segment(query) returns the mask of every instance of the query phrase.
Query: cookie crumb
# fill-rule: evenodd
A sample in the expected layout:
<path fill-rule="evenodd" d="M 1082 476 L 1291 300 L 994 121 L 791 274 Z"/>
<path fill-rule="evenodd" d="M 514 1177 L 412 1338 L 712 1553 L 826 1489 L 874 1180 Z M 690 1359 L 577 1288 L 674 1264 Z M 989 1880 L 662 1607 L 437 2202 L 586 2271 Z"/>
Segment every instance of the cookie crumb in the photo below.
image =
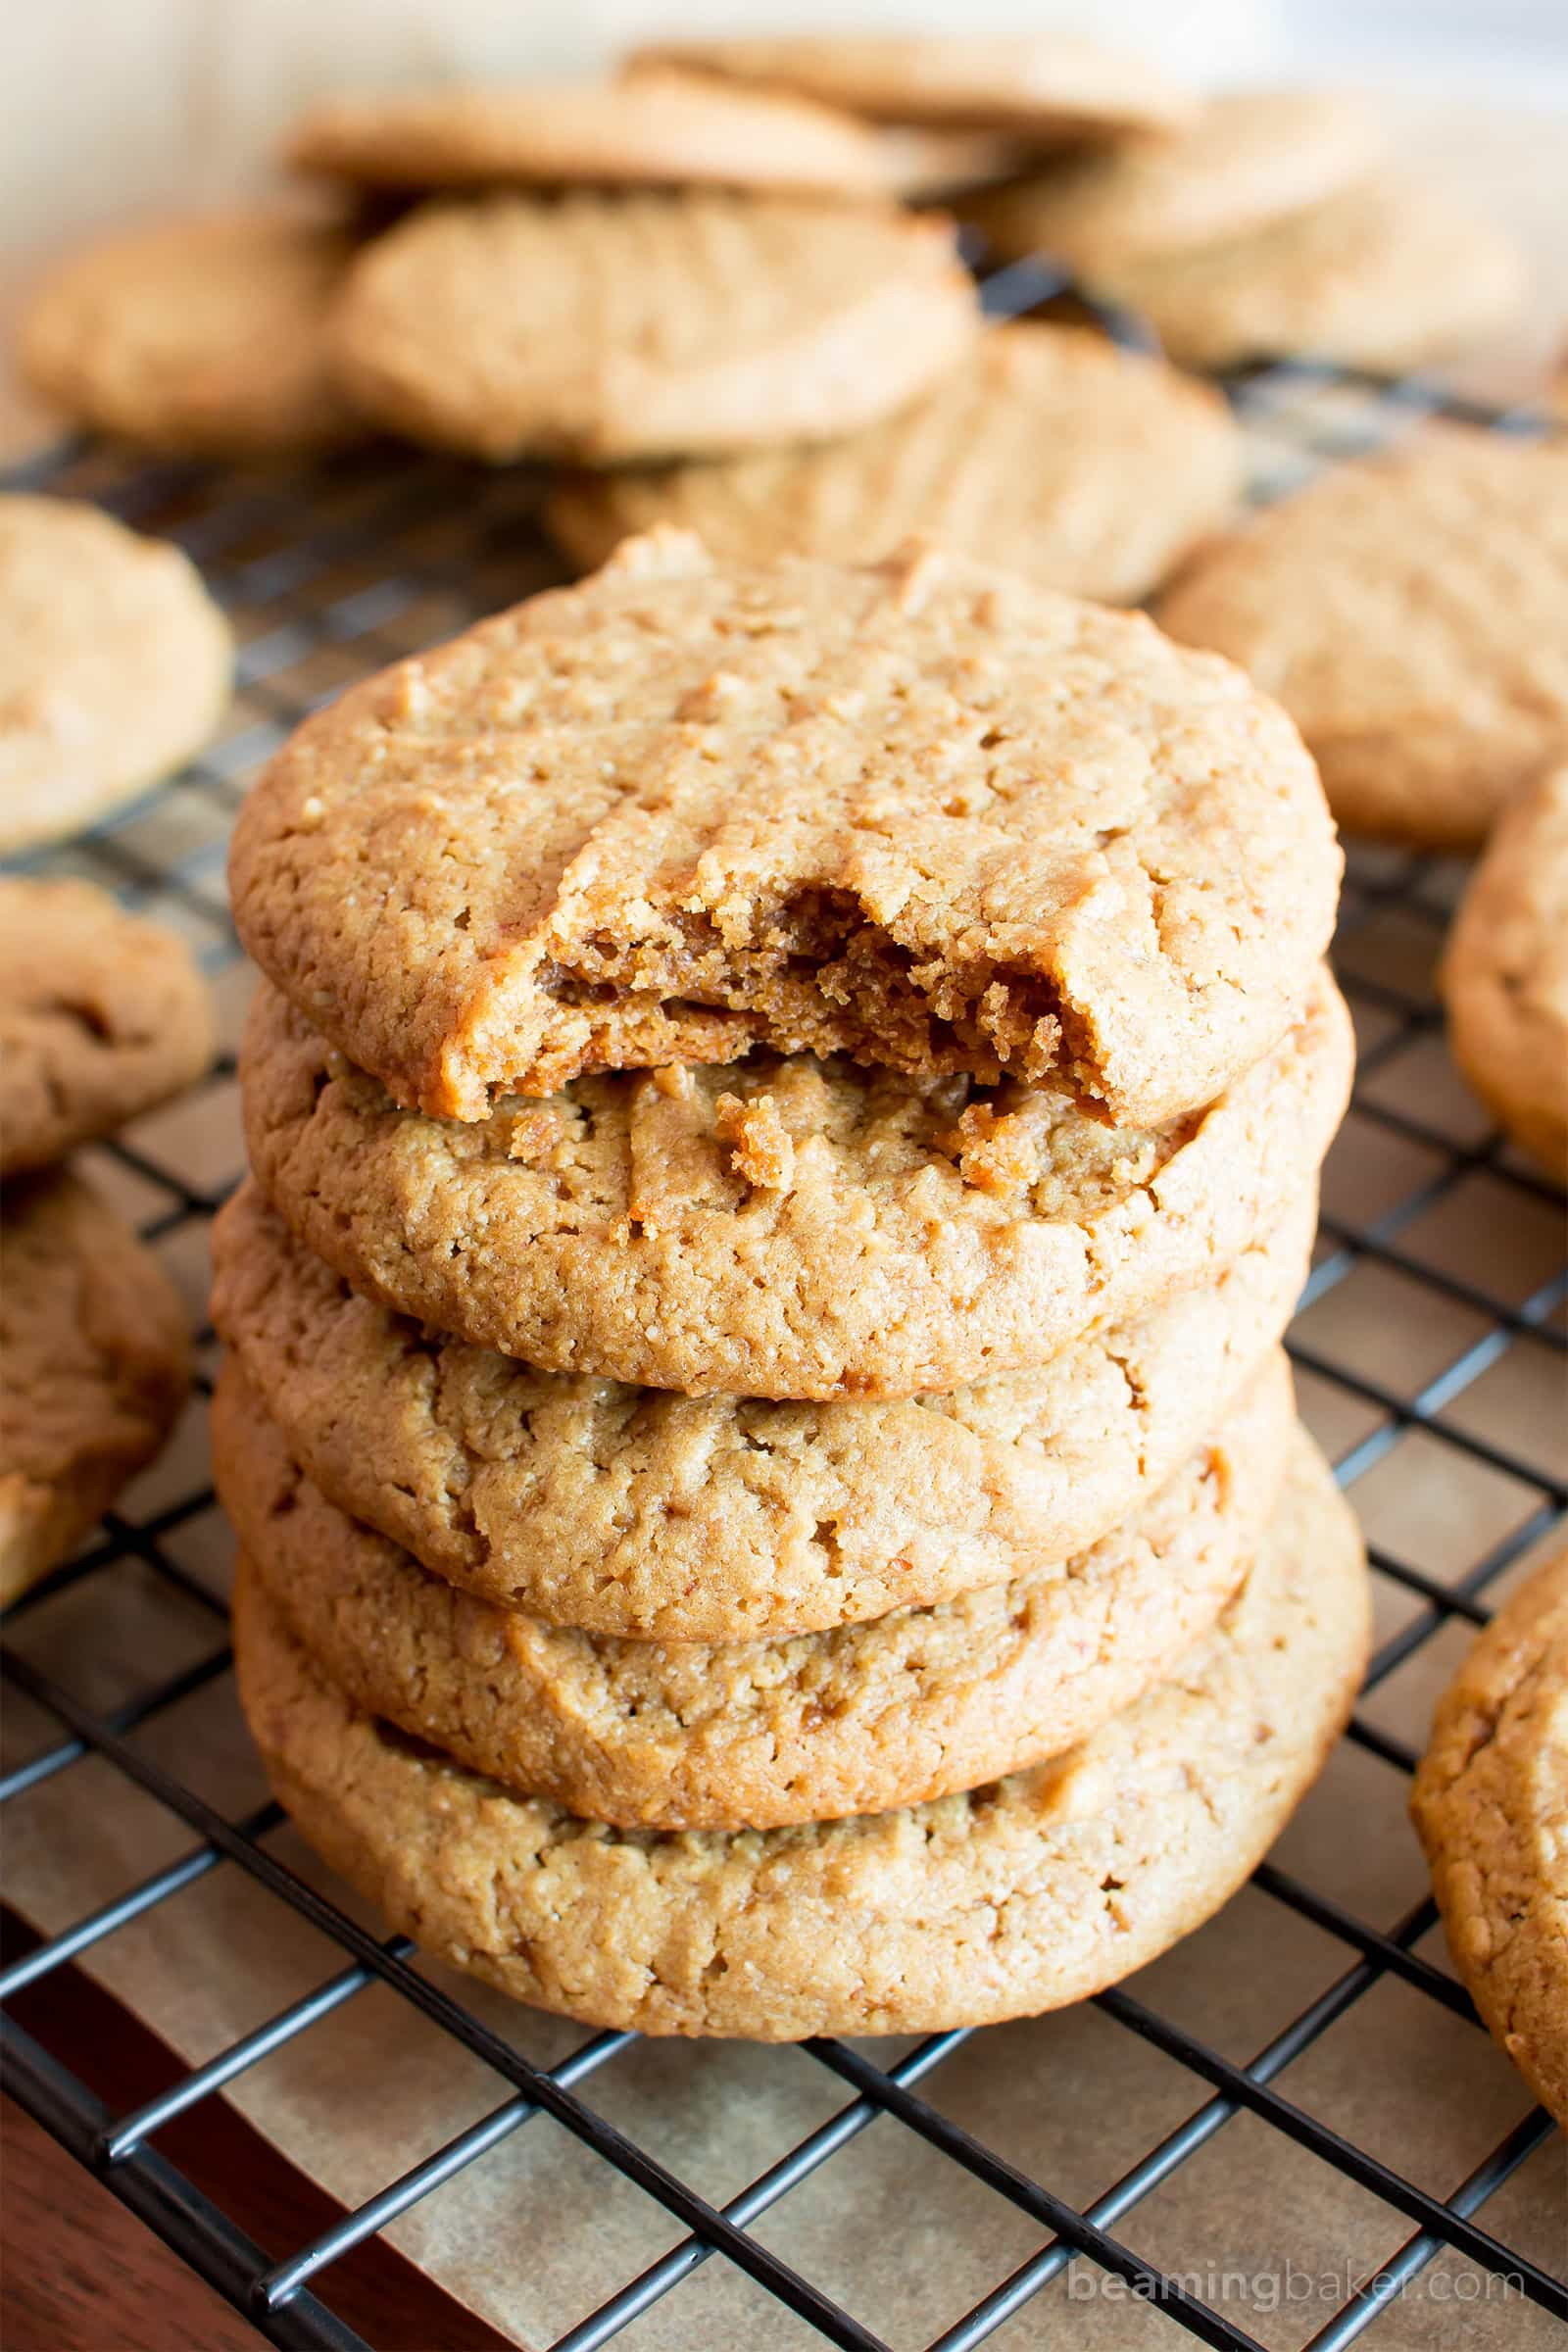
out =
<path fill-rule="evenodd" d="M 727 1092 L 718 1097 L 715 1106 L 715 1132 L 720 1142 L 735 1145 L 730 1166 L 749 1184 L 760 1190 L 781 1192 L 789 1190 L 794 1170 L 795 1148 L 769 1094 L 761 1094 L 748 1102 Z"/>
<path fill-rule="evenodd" d="M 543 1162 L 561 1140 L 561 1126 L 557 1115 L 552 1109 L 537 1107 L 517 1114 L 512 1120 L 507 1139 L 507 1152 L 510 1159 L 535 1165 Z"/>
<path fill-rule="evenodd" d="M 962 1113 L 956 1125 L 939 1139 L 940 1147 L 956 1155 L 964 1183 L 993 1197 L 1003 1198 L 1028 1187 L 1039 1174 L 1038 1152 L 1027 1122 L 1017 1114 L 998 1113 L 988 1104 L 972 1103 Z"/>

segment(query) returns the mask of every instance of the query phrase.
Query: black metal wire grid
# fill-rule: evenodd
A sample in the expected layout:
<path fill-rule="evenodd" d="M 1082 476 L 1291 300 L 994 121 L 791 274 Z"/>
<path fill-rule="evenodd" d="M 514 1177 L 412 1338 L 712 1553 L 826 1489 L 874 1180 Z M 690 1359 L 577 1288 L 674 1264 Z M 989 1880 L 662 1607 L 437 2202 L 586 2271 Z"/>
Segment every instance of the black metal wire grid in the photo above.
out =
<path fill-rule="evenodd" d="M 934 2105 L 922 2089 L 969 2036 L 943 2033 L 888 2064 L 837 2039 L 769 2054 L 775 2064 L 823 2068 L 850 2095 L 721 2208 L 592 2106 L 584 2091 L 634 2037 L 592 2034 L 556 2066 L 539 2068 L 415 1966 L 405 1938 L 379 1939 L 289 1871 L 263 1842 L 282 1818 L 273 1805 L 231 1820 L 138 1746 L 137 1733 L 230 1668 L 221 1599 L 172 1542 L 214 1499 L 201 1485 L 140 1517 L 112 1515 L 84 1552 L 15 1604 L 7 1630 L 68 1589 L 135 1559 L 210 1615 L 214 1639 L 202 1656 L 110 1710 L 94 1708 L 7 1641 L 0 1671 L 58 1730 L 0 1782 L 0 1805 L 98 1757 L 190 1834 L 180 1857 L 27 1952 L 0 1976 L 1 2005 L 218 1869 L 241 1872 L 327 1937 L 344 1963 L 310 1991 L 132 2113 L 111 2113 L 70 2068 L 0 2006 L 5 2082 L 24 2106 L 277 2344 L 348 2351 L 365 2341 L 331 2309 L 332 2265 L 545 2115 L 671 2216 L 685 2235 L 556 2340 L 551 2352 L 595 2352 L 717 2255 L 746 2274 L 813 2337 L 867 2352 L 884 2338 L 767 2245 L 755 2226 L 880 2118 L 926 2145 L 1033 2224 L 1039 2246 L 932 2340 L 928 2352 L 970 2352 L 1076 2261 L 1125 2285 L 1201 2342 L 1236 2352 L 1258 2342 L 1233 2315 L 1138 2250 L 1133 2223 L 1143 2202 L 1244 2115 L 1325 2164 L 1387 2209 L 1388 2251 L 1309 2337 L 1313 2352 L 1339 2352 L 1377 2321 L 1440 2256 L 1453 2253 L 1541 2312 L 1568 2321 L 1568 2285 L 1486 2228 L 1484 2209 L 1550 2133 L 1543 2111 L 1527 2112 L 1446 2196 L 1435 2194 L 1287 2094 L 1285 2073 L 1382 1983 L 1409 1986 L 1464 2035 L 1480 2029 L 1464 1990 L 1417 1948 L 1436 1922 L 1430 1899 L 1392 1919 L 1368 1919 L 1272 1861 L 1259 1867 L 1254 1887 L 1344 1949 L 1339 1973 L 1248 2061 L 1240 2063 L 1123 1986 L 1100 1995 L 1095 2008 L 1192 2078 L 1192 2109 L 1094 2199 L 1074 2203 Z M 1441 1048 L 1441 1017 L 1424 976 L 1451 907 L 1453 874 L 1419 857 L 1374 853 L 1353 858 L 1337 950 L 1340 976 L 1364 1031 L 1353 1118 L 1399 1171 L 1365 1215 L 1329 1211 L 1292 1349 L 1300 1372 L 1355 1407 L 1366 1426 L 1336 1463 L 1343 1486 L 1368 1478 L 1410 1434 L 1507 1478 L 1530 1500 L 1499 1540 L 1453 1577 L 1374 1544 L 1373 1568 L 1414 1605 L 1375 1655 L 1348 1740 L 1405 1776 L 1417 1756 L 1379 1723 L 1365 1701 L 1448 1623 L 1485 1623 L 1487 1590 L 1568 1511 L 1568 1486 L 1533 1445 L 1465 1420 L 1463 1399 L 1521 1346 L 1557 1371 L 1568 1348 L 1568 1268 L 1519 1288 L 1494 1283 L 1417 1237 L 1433 1219 L 1554 1215 L 1555 1196 L 1477 1121 L 1461 1133 L 1410 1104 L 1405 1073 Z M 524 475 L 486 476 L 406 453 L 359 455 L 306 480 L 234 479 L 176 463 L 133 466 L 79 444 L 41 460 L 9 485 L 96 498 L 127 521 L 171 535 L 198 562 L 240 631 L 239 691 L 230 731 L 185 772 L 65 850 L 24 860 L 25 870 L 83 871 L 189 932 L 220 982 L 238 964 L 221 890 L 223 846 L 246 775 L 303 715 L 344 682 L 560 575 L 531 519 L 536 486 Z M 387 1986 L 509 2086 L 491 2110 L 304 2246 L 265 2249 L 159 2150 L 159 2133 L 375 1984 Z M 1437 413 L 1509 431 L 1539 429 L 1527 415 L 1486 413 L 1423 380 L 1396 384 L 1296 364 L 1259 371 L 1232 388 L 1254 454 L 1254 495 L 1262 501 Z M 1467 1336 L 1412 1387 L 1316 1344 L 1312 1308 L 1370 1266 L 1461 1312 Z M 107 1150 L 146 1195 L 145 1237 L 164 1244 L 210 1218 L 229 1186 L 179 1157 L 122 1140 Z M 1049 289 L 1009 272 L 991 289 L 992 309 L 1017 309 Z"/>

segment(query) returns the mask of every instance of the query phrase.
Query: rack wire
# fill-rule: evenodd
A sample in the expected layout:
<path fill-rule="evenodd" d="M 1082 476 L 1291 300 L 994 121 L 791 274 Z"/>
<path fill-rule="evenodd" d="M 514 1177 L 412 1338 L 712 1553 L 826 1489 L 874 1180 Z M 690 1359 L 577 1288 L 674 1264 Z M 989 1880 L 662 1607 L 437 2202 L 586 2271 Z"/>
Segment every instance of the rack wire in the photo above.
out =
<path fill-rule="evenodd" d="M 138 1736 L 230 1669 L 220 1582 L 179 1544 L 213 1503 L 200 1479 L 145 1510 L 112 1514 L 81 1554 L 16 1604 L 0 1667 L 53 1729 L 0 1780 L 0 1803 L 11 1803 L 92 1760 L 122 1776 L 183 1836 L 182 1851 L 139 1884 L 43 1938 L 0 1972 L 0 2005 L 92 1957 L 120 1933 L 214 1871 L 247 1875 L 336 1948 L 337 1965 L 277 2014 L 126 2113 L 111 2111 L 72 2068 L 70 2001 L 57 2010 L 56 2048 L 0 2006 L 8 2088 L 57 2137 L 276 2344 L 361 2352 L 366 2341 L 333 2307 L 334 2267 L 535 2122 L 549 2117 L 597 2161 L 656 2202 L 676 2226 L 675 2241 L 557 2335 L 551 2352 L 597 2352 L 718 2259 L 750 2278 L 762 2314 L 752 2341 L 874 2351 L 883 2336 L 775 2249 L 758 2226 L 874 2125 L 1007 2203 L 1037 2241 L 933 2337 L 929 2352 L 966 2352 L 1046 2307 L 1035 2300 L 1072 2266 L 1151 2304 L 1181 2335 L 1237 2352 L 1259 2341 L 1201 2276 L 1140 2251 L 1140 2209 L 1219 2137 L 1250 2118 L 1262 2135 L 1260 2180 L 1288 2152 L 1305 2152 L 1377 2203 L 1384 2256 L 1323 2313 L 1313 2352 L 1343 2352 L 1442 2260 L 1503 2285 L 1522 2314 L 1568 2320 L 1568 2284 L 1488 2226 L 1488 2209 L 1551 2131 L 1519 2088 L 1516 2120 L 1446 2195 L 1291 2095 L 1290 2070 L 1382 1985 L 1406 1988 L 1440 2015 L 1455 2043 L 1480 2033 L 1463 1988 L 1441 1967 L 1431 1899 L 1369 1917 L 1275 1860 L 1255 1873 L 1253 1887 L 1296 1925 L 1327 1939 L 1338 1959 L 1310 1998 L 1246 2061 L 1151 2004 L 1139 1982 L 1101 1994 L 1100 2020 L 1163 2055 L 1191 2087 L 1175 2126 L 1154 2127 L 1135 2159 L 1092 2198 L 1067 2195 L 939 2105 L 942 2071 L 971 2037 L 932 2035 L 897 2056 L 838 2039 L 766 2052 L 765 2064 L 824 2071 L 842 2104 L 781 2147 L 739 2194 L 715 2203 L 665 2157 L 608 2119 L 589 2095 L 635 2037 L 584 2034 L 558 2064 L 527 2059 L 463 2000 L 421 1972 L 404 1938 L 378 1936 L 284 1865 L 267 1843 L 280 1817 L 274 1805 L 233 1819 L 156 1759 Z M 1291 1343 L 1301 1382 L 1348 1439 L 1339 1448 L 1338 1477 L 1363 1493 L 1412 1440 L 1444 1458 L 1503 1478 L 1518 1500 L 1497 1538 L 1459 1563 L 1373 1542 L 1378 1583 L 1405 1608 L 1373 1659 L 1348 1740 L 1388 1767 L 1396 1791 L 1417 1756 L 1379 1717 L 1378 1692 L 1449 1625 L 1479 1625 L 1491 1590 L 1568 1511 L 1568 1489 L 1529 1414 L 1469 1409 L 1501 1367 L 1551 1390 L 1568 1352 L 1568 1271 L 1538 1250 L 1478 1266 L 1465 1242 L 1483 1224 L 1493 1234 L 1555 1232 L 1560 1204 L 1454 1088 L 1431 1110 L 1442 1032 L 1428 975 L 1456 876 L 1442 863 L 1394 852 L 1353 856 L 1335 958 L 1362 1034 L 1352 1127 L 1379 1182 L 1347 1200 L 1331 1185 L 1310 1284 Z M 218 745 L 161 789 L 24 869 L 84 872 L 191 935 L 220 990 L 238 987 L 239 955 L 222 899 L 227 830 L 249 772 L 310 710 L 341 685 L 561 575 L 533 520 L 537 486 L 527 473 L 484 474 L 407 452 L 355 454 L 326 472 L 245 480 L 179 463 L 133 464 L 86 444 L 50 452 L 10 485 L 87 498 L 177 541 L 198 561 L 241 641 L 233 720 Z M 483 2114 L 304 2244 L 264 2246 L 159 2146 L 172 2127 L 378 1984 L 485 2065 L 505 2087 Z M 1253 461 L 1252 497 L 1263 502 L 1434 416 L 1533 432 L 1542 422 L 1448 398 L 1436 381 L 1394 382 L 1301 364 L 1260 369 L 1229 386 Z M 90 1581 L 138 1561 L 210 1621 L 211 1637 L 175 1673 L 145 1679 L 114 1707 L 93 1704 L 29 1652 L 27 1625 Z M 220 1205 L 241 1159 L 236 1122 L 229 1165 L 194 1164 L 172 1140 L 107 1146 L 107 1163 L 130 1185 L 155 1247 L 177 1251 Z M 1396 1316 L 1382 1359 L 1324 1339 L 1318 1309 L 1372 1273 L 1463 1335 L 1415 1349 Z M 988 308 L 1015 312 L 1055 289 L 1030 270 L 1002 273 L 988 288 Z M 882 2207 L 879 2228 L 904 2228 L 909 2260 L 939 2224 L 912 2191 L 901 2220 Z"/>

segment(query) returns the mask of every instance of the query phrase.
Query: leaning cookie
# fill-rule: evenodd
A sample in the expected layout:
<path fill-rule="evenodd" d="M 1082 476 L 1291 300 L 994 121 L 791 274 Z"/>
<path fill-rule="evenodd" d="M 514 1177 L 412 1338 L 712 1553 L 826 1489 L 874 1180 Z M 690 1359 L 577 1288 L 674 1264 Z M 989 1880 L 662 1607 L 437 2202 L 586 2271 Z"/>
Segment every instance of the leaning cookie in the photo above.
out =
<path fill-rule="evenodd" d="M 227 625 L 185 555 L 169 543 L 138 536 L 94 506 L 13 494 L 0 498 L 0 854 L 68 836 L 159 781 L 198 750 L 215 728 L 229 696 L 233 644 Z"/>
<path fill-rule="evenodd" d="M 1337 819 L 1349 831 L 1435 849 L 1474 848 L 1512 797 L 1568 742 L 1568 446 L 1449 427 L 1429 429 L 1394 451 L 1342 466 L 1200 556 L 1160 602 L 1159 622 L 1173 638 L 1229 655 L 1291 712 L 1314 754 Z"/>
<path fill-rule="evenodd" d="M 1441 973 L 1451 1051 L 1469 1082 L 1509 1133 L 1558 1183 L 1568 1183 L 1568 764 L 1554 767 L 1506 808 L 1465 891 L 1446 946 Z"/>
<path fill-rule="evenodd" d="M 285 154 L 296 169 L 359 186 L 398 190 L 494 188 L 510 185 L 729 188 L 868 198 L 891 192 L 887 154 L 871 130 L 845 115 L 804 99 L 725 87 L 705 77 L 661 69 L 614 80 L 471 86 L 327 98 L 311 108 L 291 131 Z"/>
<path fill-rule="evenodd" d="M 1412 1788 L 1412 1813 L 1433 1872 L 1434 1886 L 1455 1963 L 1489 2029 L 1557 2122 L 1568 2128 L 1568 1551 L 1540 1568 L 1477 1640 L 1463 1668 L 1439 1703 L 1429 1745 Z"/>
<path fill-rule="evenodd" d="M 730 85 L 796 93 L 882 122 L 951 130 L 1005 132 L 1037 145 L 1133 138 L 1180 129 L 1195 113 L 1194 101 L 1152 67 L 1087 40 L 1049 30 L 1022 36 L 944 34 L 757 36 L 660 42 L 633 52 L 630 78 L 669 66 L 717 76 Z"/>
<path fill-rule="evenodd" d="M 1361 181 L 1325 203 L 1232 239 L 1108 266 L 1096 276 L 1096 291 L 1146 318 L 1170 358 L 1196 369 L 1222 370 L 1259 360 L 1298 353 L 1380 373 L 1398 373 L 1471 347 L 1508 325 L 1522 306 L 1527 284 L 1523 256 L 1507 236 L 1436 191 L 1390 176 Z"/>
<path fill-rule="evenodd" d="M 634 1829 L 762 1829 L 892 1809 L 996 1780 L 1067 1748 L 1136 1698 L 1207 1632 L 1248 1569 L 1280 1491 L 1295 1422 L 1288 1365 L 1275 1349 L 1215 1432 L 1135 1514 L 1083 1556 L 1031 1568 L 1007 1584 L 868 1622 L 771 1642 L 715 1645 L 618 1641 L 552 1625 L 456 1592 L 396 1546 L 331 1505 L 304 1473 L 232 1363 L 224 1366 L 213 1414 L 214 1472 L 220 1495 L 254 1572 L 299 1642 L 356 1704 L 526 1796 L 547 1796 L 577 1815 Z"/>
<path fill-rule="evenodd" d="M 4 1284 L 0 1288 L 0 1348 L 6 1370 L 0 1389 L 0 1601 L 8 1603 L 69 1553 L 130 1478 L 156 1454 L 169 1435 L 189 1389 L 188 1346 L 183 1308 L 156 1260 L 84 1183 L 67 1172 L 8 1184 L 3 1204 Z"/>
<path fill-rule="evenodd" d="M 377 1083 L 345 1062 L 270 988 L 258 991 L 241 1057 L 246 1136 L 256 1180 L 298 1239 L 365 1295 L 433 1327 L 546 1368 L 695 1393 L 804 1399 L 905 1396 L 1041 1366 L 1097 1326 L 1141 1314 L 1235 1259 L 1288 1211 L 1340 1123 L 1352 1052 L 1345 1005 L 1325 972 L 1291 1033 L 1201 1114 L 1150 1130 L 1111 1125 L 1051 1087 L 977 1090 L 964 1075 L 919 1079 L 810 1055 L 581 1078 L 553 1098 L 505 1100 L 480 1123 L 440 1121 L 400 1109 Z"/>
<path fill-rule="evenodd" d="M 968 213 L 1000 258 L 1046 254 L 1091 277 L 1133 263 L 1169 264 L 1191 248 L 1253 233 L 1328 200 L 1362 177 L 1381 160 L 1387 140 L 1369 106 L 1348 94 L 1317 90 L 1236 91 L 1210 100 L 1176 136 L 1073 156 L 978 201 Z"/>
<path fill-rule="evenodd" d="M 172 933 L 123 912 L 108 895 L 87 883 L 67 879 L 0 879 L 0 1175 L 53 1164 L 78 1145 L 98 1139 L 194 1084 L 211 1063 L 215 1042 L 212 999 L 187 946 Z"/>
<path fill-rule="evenodd" d="M 330 309 L 359 241 L 347 224 L 277 205 L 158 221 L 121 232 L 65 259 L 47 274 L 23 317 L 20 345 L 23 368 L 38 395 L 71 421 L 147 448 L 215 459 L 265 459 L 332 447 L 365 430 L 330 370 L 324 332 Z"/>
<path fill-rule="evenodd" d="M 916 1808 L 756 1834 L 620 1832 L 509 1791 L 410 1740 L 353 1705 L 291 1636 L 252 1571 L 241 1571 L 234 1641 L 242 1702 L 276 1793 L 312 1844 L 424 1948 L 524 2001 L 602 2026 L 786 2041 L 814 2034 L 922 2032 L 1032 2014 L 1082 1998 L 1134 1971 L 1210 1916 L 1243 1884 L 1316 1776 L 1348 1713 L 1366 1654 L 1369 1592 L 1358 1533 L 1321 1459 L 1304 1440 L 1244 1589 L 1174 1673 L 1065 1754 L 1037 1769 Z"/>
<path fill-rule="evenodd" d="M 879 205 L 849 207 L 808 197 L 738 195 L 719 190 L 616 195 L 577 190 L 559 199 L 514 192 L 424 205 L 371 245 L 349 275 L 331 329 L 335 364 L 352 399 L 373 419 L 414 439 L 494 462 L 545 454 L 604 463 L 740 450 L 791 439 L 817 440 L 875 422 L 923 391 L 968 352 L 980 327 L 974 284 L 956 258 L 952 223 Z"/>
<path fill-rule="evenodd" d="M 1085 329 L 1059 324 L 1013 324 L 991 328 L 974 352 L 918 402 L 861 434 L 811 448 L 759 452 L 726 462 L 569 474 L 557 485 L 544 508 L 547 527 L 582 568 L 601 564 L 623 538 L 664 522 L 693 531 L 719 562 L 754 562 L 786 553 L 853 564 L 890 552 L 916 532 L 956 553 L 1016 572 L 1037 584 L 1114 604 L 1141 600 L 1199 541 L 1230 520 L 1242 488 L 1242 444 L 1228 406 L 1217 392 Z"/>

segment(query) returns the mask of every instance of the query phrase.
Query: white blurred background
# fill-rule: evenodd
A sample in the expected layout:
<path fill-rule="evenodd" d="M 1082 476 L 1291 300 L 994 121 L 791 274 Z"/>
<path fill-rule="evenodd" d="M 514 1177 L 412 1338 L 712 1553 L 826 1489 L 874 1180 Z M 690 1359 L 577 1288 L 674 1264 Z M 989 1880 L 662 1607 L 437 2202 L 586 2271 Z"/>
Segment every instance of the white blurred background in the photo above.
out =
<path fill-rule="evenodd" d="M 10 253 L 36 251 L 125 211 L 224 192 L 256 180 L 278 127 L 305 97 L 335 86 L 592 69 L 640 37 L 680 30 L 886 26 L 1014 29 L 1056 24 L 1154 54 L 1198 83 L 1278 77 L 1365 80 L 1447 107 L 1568 115 L 1568 0 L 0 0 L 0 220 Z"/>

